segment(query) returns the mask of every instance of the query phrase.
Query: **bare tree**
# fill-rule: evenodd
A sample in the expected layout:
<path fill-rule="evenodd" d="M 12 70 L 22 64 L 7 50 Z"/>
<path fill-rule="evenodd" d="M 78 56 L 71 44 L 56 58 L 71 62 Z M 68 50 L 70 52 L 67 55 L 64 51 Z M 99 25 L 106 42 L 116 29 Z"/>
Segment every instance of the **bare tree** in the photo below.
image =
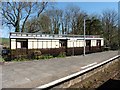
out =
<path fill-rule="evenodd" d="M 77 21 L 76 28 L 76 33 L 80 35 L 83 35 L 84 31 L 83 29 L 84 27 L 84 23 L 83 25 L 84 20 L 84 16 L 88 14 L 85 14 L 87 13 L 81 12 L 78 16 L 76 20 L 77 20 L 76 23 Z"/>
<path fill-rule="evenodd" d="M 117 28 L 116 30 L 118 23 L 117 24 L 118 18 L 118 16 L 116 11 L 112 10 L 105 10 L 104 12 L 103 10 L 102 17 L 102 23 L 103 29 L 105 40 L 107 42 L 105 42 L 107 46 L 111 46 L 112 44 L 113 39 L 116 35 L 115 31 L 116 32 L 117 32 Z"/>
<path fill-rule="evenodd" d="M 102 25 L 101 21 L 98 17 L 97 15 L 91 15 L 93 16 L 89 16 L 86 20 L 86 34 L 91 35 L 98 35 L 102 34 Z"/>
<path fill-rule="evenodd" d="M 50 34 L 51 29 L 50 25 L 51 27 L 51 22 L 50 24 L 51 21 L 49 17 L 50 16 L 48 16 L 45 14 L 41 14 L 37 21 L 39 25 L 40 29 L 42 33 Z"/>
<path fill-rule="evenodd" d="M 71 15 L 70 17 L 69 11 L 65 10 L 64 17 L 64 21 L 63 19 L 64 25 L 63 27 L 65 28 L 62 30 L 63 35 L 64 33 L 69 34 L 70 32 L 71 20 Z"/>
<path fill-rule="evenodd" d="M 25 25 L 25 32 L 34 33 L 34 32 L 38 32 L 40 29 L 39 24 L 37 20 L 39 20 L 37 18 L 33 18 L 29 20 L 28 20 Z"/>
<path fill-rule="evenodd" d="M 59 34 L 61 24 L 61 20 L 63 13 L 63 11 L 59 9 L 51 9 L 53 10 L 49 10 L 46 12 L 48 16 L 49 16 L 51 21 L 51 25 L 52 33 L 57 34 Z"/>
<path fill-rule="evenodd" d="M 72 34 L 80 34 L 82 29 L 84 29 L 80 27 L 83 27 L 83 20 L 85 13 L 81 11 L 79 7 L 77 6 L 68 6 L 67 8 L 66 6 L 65 17 L 65 28 L 68 30 L 66 31 Z"/>
<path fill-rule="evenodd" d="M 15 28 L 15 32 L 24 32 L 24 30 L 25 24 L 29 17 L 34 15 L 35 17 L 35 15 L 39 17 L 39 16 L 43 11 L 47 5 L 47 2 L 2 2 L 2 12 L 3 20 L 3 24 L 7 24 L 9 26 L 13 26 Z M 21 27 L 21 31 L 20 29 Z"/>
<path fill-rule="evenodd" d="M 48 2 L 40 2 L 42 3 L 37 3 L 36 8 L 38 8 L 38 12 L 37 14 L 38 18 L 40 15 L 47 6 Z"/>

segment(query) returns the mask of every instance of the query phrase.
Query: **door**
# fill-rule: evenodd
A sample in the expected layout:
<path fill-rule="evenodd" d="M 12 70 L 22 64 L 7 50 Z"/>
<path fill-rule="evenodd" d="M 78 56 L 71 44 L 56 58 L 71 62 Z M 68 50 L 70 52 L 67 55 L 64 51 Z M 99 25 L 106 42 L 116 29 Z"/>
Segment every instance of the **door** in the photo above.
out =
<path fill-rule="evenodd" d="M 97 40 L 97 46 L 100 50 L 101 48 L 101 40 Z"/>
<path fill-rule="evenodd" d="M 86 40 L 86 46 L 88 49 L 88 51 L 91 51 L 91 40 Z"/>
<path fill-rule="evenodd" d="M 63 50 L 62 52 L 65 52 L 67 55 L 67 39 L 61 39 L 59 40 L 60 44 L 60 48 L 64 49 Z"/>
<path fill-rule="evenodd" d="M 26 56 L 28 51 L 28 40 L 26 39 L 17 39 L 17 41 L 16 45 L 17 49 L 16 48 L 17 52 L 17 56 Z"/>

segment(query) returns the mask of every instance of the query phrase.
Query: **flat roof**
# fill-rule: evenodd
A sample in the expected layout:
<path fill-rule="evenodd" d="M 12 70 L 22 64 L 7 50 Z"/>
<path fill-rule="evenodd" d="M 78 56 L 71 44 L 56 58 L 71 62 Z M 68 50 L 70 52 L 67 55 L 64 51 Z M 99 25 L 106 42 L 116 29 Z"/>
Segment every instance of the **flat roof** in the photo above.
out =
<path fill-rule="evenodd" d="M 24 38 L 27 39 L 65 39 L 76 40 L 80 40 L 84 39 L 84 35 L 67 35 L 53 34 L 46 34 L 32 33 L 25 33 L 15 32 L 11 32 L 10 34 L 10 38 L 14 38 L 15 39 L 19 38 L 24 39 Z M 101 35 L 85 35 L 85 39 L 90 39 L 88 40 L 95 39 L 104 39 L 99 36 Z"/>

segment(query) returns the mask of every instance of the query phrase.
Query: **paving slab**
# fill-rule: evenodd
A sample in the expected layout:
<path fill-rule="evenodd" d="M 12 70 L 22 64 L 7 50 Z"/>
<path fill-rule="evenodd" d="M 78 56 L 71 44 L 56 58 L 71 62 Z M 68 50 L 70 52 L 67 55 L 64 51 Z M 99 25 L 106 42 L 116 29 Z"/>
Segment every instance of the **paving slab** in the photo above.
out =
<path fill-rule="evenodd" d="M 47 60 L 41 60 L 37 61 L 37 60 L 21 62 L 12 62 L 6 63 L 2 65 L 0 65 L 2 68 L 2 74 L 1 73 L 0 75 L 2 75 L 2 84 L 2 88 L 34 88 L 38 86 L 46 84 L 50 82 L 61 78 L 79 71 L 81 70 L 81 67 L 88 65 L 95 62 L 99 63 L 106 60 L 111 58 L 117 55 L 118 55 L 118 51 L 107 51 L 103 52 L 99 52 L 90 54 L 88 54 L 85 56 L 81 55 L 77 56 L 73 56 L 62 58 L 55 58 Z"/>

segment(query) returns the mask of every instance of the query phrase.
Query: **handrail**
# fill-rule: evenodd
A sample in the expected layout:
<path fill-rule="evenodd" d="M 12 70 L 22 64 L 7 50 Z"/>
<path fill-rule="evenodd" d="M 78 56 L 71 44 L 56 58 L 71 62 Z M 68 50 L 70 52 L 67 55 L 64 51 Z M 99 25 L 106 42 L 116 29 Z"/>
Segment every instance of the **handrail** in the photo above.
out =
<path fill-rule="evenodd" d="M 41 37 L 79 37 L 83 38 L 85 36 L 83 35 L 70 35 L 72 34 L 67 35 L 55 34 L 48 34 L 34 33 L 28 33 L 22 32 L 24 33 L 18 32 L 10 32 L 10 36 L 28 36 Z M 86 38 L 100 38 L 100 35 L 85 35 Z"/>

